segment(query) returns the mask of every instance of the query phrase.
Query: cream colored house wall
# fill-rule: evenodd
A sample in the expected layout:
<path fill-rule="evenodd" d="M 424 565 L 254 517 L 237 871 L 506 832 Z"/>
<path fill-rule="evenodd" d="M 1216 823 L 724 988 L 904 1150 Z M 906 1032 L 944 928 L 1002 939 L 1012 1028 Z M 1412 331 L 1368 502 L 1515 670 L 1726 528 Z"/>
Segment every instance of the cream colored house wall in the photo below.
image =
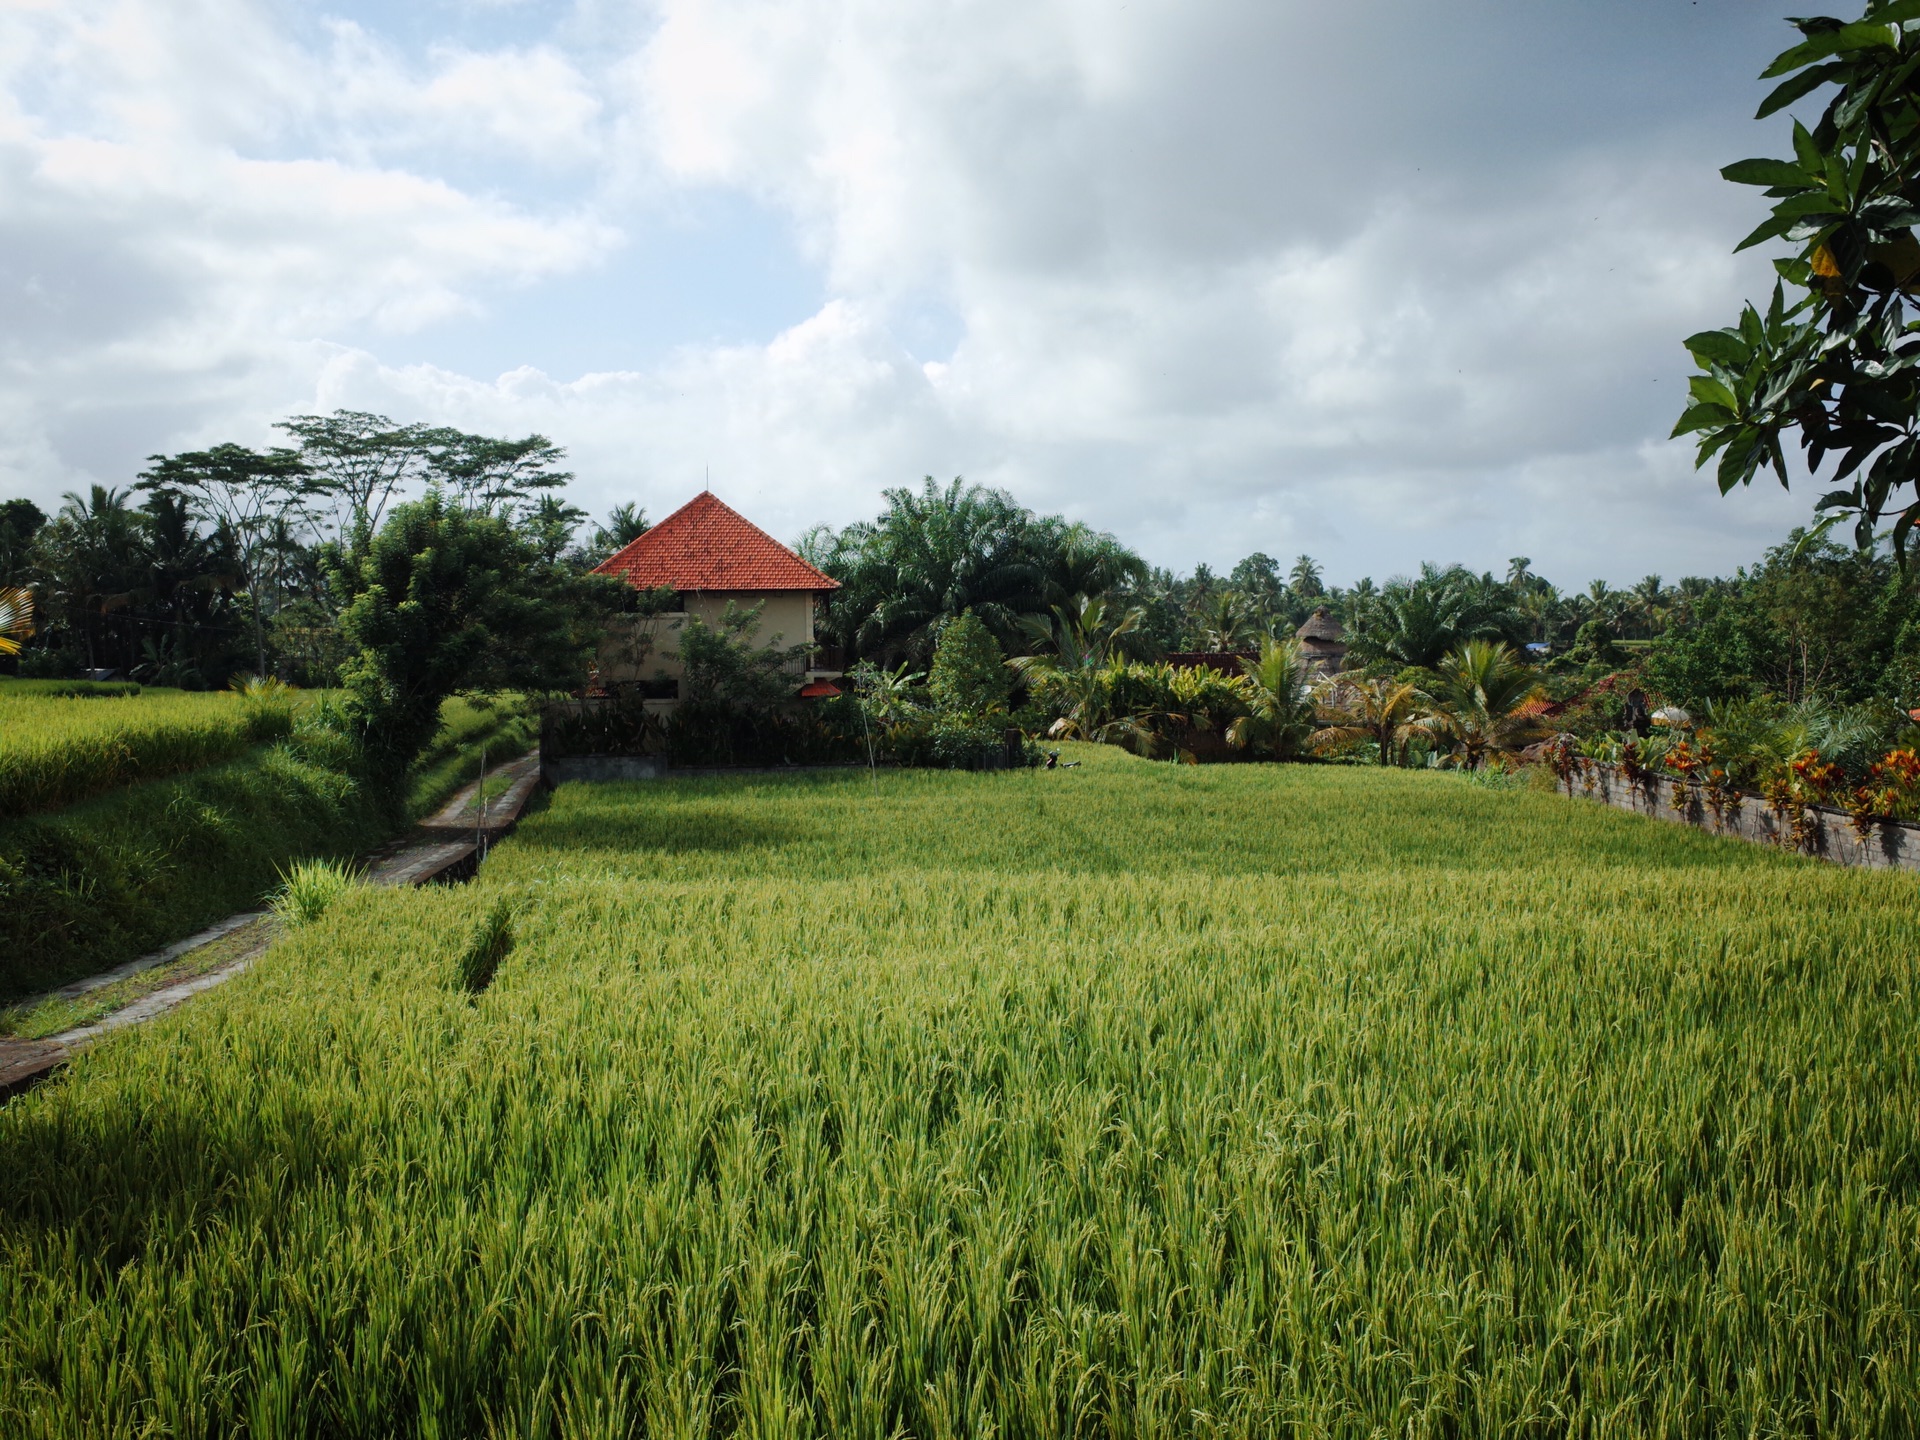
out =
<path fill-rule="evenodd" d="M 719 625 L 730 601 L 742 611 L 764 601 L 759 623 L 750 637 L 762 645 L 786 647 L 814 642 L 815 598 L 811 592 L 783 591 L 773 592 L 688 593 L 682 596 L 684 611 L 654 616 L 620 616 L 611 621 L 599 651 L 598 665 L 603 680 L 623 683 L 652 678 L 660 674 L 679 679 L 683 672 L 679 652 L 679 633 L 689 616 L 696 616 L 708 625 Z"/>

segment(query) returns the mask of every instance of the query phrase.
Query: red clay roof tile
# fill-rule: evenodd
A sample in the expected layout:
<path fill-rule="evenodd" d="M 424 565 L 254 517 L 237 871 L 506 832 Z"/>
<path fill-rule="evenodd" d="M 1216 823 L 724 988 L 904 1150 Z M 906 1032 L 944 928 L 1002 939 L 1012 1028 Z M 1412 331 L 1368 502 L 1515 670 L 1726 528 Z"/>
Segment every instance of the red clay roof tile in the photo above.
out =
<path fill-rule="evenodd" d="M 832 591 L 840 586 L 707 492 L 702 493 L 644 533 L 597 567 L 596 573 L 619 575 L 640 590 L 669 586 L 678 591 L 736 592 L 757 591 Z"/>

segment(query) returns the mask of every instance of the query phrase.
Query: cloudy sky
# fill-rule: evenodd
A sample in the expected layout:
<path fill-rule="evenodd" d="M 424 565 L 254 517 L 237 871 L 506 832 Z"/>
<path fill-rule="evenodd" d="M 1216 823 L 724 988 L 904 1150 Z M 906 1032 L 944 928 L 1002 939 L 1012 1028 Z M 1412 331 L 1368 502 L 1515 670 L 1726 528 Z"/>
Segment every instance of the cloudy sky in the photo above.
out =
<path fill-rule="evenodd" d="M 278 417 L 344 406 L 500 434 L 542 431 L 571 451 L 575 501 L 597 513 L 625 499 L 664 515 L 703 483 L 781 537 L 875 513 L 884 487 L 959 474 L 1114 531 L 1159 564 L 1225 566 L 1252 550 L 1319 556 L 1333 580 L 1403 572 L 1425 557 L 1501 569 L 1517 553 L 1563 584 L 1726 571 L 1779 539 L 1814 497 L 1759 489 L 1723 500 L 1668 433 L 1689 370 L 1679 339 L 1732 318 L 1771 279 L 1763 258 L 1727 254 L 1761 214 L 1759 198 L 1716 177 L 1728 160 L 1787 149 L 1783 121 L 1753 123 L 1761 67 L 1793 38 L 1771 5 L 1745 0 L 863 0 L 411 0 L 0 0 L 0 492 L 43 502 L 94 481 L 126 485 L 147 454 L 217 442 L 271 443 Z"/>

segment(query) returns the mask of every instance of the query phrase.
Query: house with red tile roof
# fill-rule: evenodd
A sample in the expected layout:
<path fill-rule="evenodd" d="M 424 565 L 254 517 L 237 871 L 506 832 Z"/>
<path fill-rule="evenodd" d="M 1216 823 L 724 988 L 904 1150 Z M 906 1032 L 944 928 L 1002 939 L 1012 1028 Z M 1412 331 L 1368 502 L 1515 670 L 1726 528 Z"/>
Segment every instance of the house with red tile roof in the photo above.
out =
<path fill-rule="evenodd" d="M 730 604 L 742 609 L 760 606 L 759 622 L 751 637 L 768 646 L 814 645 L 818 603 L 840 586 L 708 492 L 703 492 L 597 566 L 596 573 L 618 576 L 641 591 L 672 590 L 676 607 L 659 615 L 618 617 L 610 626 L 597 663 L 602 683 L 677 682 L 681 674 L 677 635 L 690 615 L 710 625 L 718 625 Z M 795 688 L 841 673 L 815 666 L 795 675 Z"/>

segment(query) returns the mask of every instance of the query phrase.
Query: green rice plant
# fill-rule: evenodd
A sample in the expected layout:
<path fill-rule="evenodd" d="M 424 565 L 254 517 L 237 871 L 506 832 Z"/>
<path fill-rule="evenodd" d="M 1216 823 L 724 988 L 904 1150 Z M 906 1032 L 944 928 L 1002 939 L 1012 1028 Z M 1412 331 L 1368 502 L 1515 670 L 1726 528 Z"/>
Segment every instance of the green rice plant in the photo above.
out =
<path fill-rule="evenodd" d="M 427 1435 L 1909 1435 L 1920 1421 L 1920 958 L 1912 877 L 1844 870 L 1565 798 L 1388 767 L 1158 765 L 1082 745 L 1073 771 L 824 773 L 561 787 L 465 888 L 351 892 L 236 980 L 171 1016 L 93 1048 L 61 1078 L 0 1107 L 0 1434 L 35 1437 L 126 1434 Z M 505 902 L 515 946 L 480 997 L 450 979 Z"/>
<path fill-rule="evenodd" d="M 143 689 L 152 694 L 156 688 L 129 681 L 109 681 L 105 682 L 80 680 L 28 679 L 0 677 L 0 701 L 30 698 L 57 698 L 119 697 L 142 694 Z"/>
<path fill-rule="evenodd" d="M 318 921 L 329 907 L 358 882 L 358 875 L 353 866 L 339 859 L 310 859 L 298 861 L 280 872 L 281 884 L 271 900 L 271 908 L 278 919 L 290 930 Z"/>

